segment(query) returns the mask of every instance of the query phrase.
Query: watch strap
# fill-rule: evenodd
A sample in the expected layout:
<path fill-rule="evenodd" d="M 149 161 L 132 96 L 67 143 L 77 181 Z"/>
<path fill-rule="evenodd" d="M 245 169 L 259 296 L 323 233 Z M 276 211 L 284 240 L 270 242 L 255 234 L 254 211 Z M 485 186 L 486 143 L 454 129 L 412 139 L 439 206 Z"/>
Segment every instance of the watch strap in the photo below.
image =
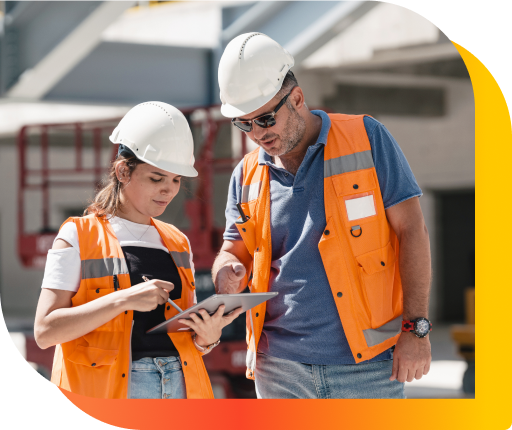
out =
<path fill-rule="evenodd" d="M 428 319 L 421 317 L 423 318 L 418 318 L 414 320 L 403 320 L 402 323 L 402 332 L 410 332 L 414 333 L 417 337 L 423 337 L 425 336 L 432 331 L 432 324 Z M 427 321 L 429 325 L 429 329 L 427 333 L 423 334 L 418 334 L 415 329 L 415 325 L 418 320 L 422 320 Z"/>
<path fill-rule="evenodd" d="M 402 323 L 402 332 L 407 332 L 414 331 L 414 320 L 403 320 Z"/>

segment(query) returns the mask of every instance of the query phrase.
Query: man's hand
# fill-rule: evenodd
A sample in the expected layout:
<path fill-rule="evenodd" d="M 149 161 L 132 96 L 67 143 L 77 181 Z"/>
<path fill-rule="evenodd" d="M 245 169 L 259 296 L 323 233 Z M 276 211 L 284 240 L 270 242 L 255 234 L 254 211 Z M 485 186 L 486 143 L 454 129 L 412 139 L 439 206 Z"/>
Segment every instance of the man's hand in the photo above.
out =
<path fill-rule="evenodd" d="M 212 279 L 214 283 L 217 294 L 233 294 L 242 292 L 247 285 L 246 274 L 250 270 L 252 263 L 252 258 L 247 249 L 243 241 L 225 241 L 212 267 Z"/>
<path fill-rule="evenodd" d="M 221 294 L 234 294 L 239 292 L 241 288 L 241 282 L 244 278 L 246 274 L 246 270 L 244 266 L 240 263 L 231 262 L 220 268 L 217 273 L 216 282 L 218 290 Z"/>
<path fill-rule="evenodd" d="M 407 332 L 402 332 L 394 349 L 392 375 L 389 379 L 390 381 L 397 380 L 402 383 L 406 381 L 411 382 L 415 379 L 420 379 L 429 372 L 431 360 L 431 347 L 428 334 L 425 338 L 418 338 L 413 333 Z"/>

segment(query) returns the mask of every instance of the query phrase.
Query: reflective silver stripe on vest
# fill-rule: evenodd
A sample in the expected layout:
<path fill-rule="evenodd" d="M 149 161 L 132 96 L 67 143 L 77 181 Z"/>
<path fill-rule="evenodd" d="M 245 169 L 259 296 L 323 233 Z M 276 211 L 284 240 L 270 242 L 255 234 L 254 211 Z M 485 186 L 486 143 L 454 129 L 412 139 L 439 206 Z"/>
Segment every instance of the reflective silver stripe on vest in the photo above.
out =
<path fill-rule="evenodd" d="M 252 375 L 254 375 L 256 363 L 256 354 L 255 335 L 252 314 L 250 310 L 249 311 L 249 316 L 252 334 L 251 336 L 249 348 L 248 347 L 246 358 L 246 365 L 248 369 L 252 372 Z"/>
<path fill-rule="evenodd" d="M 392 320 L 387 323 L 376 329 L 367 329 L 363 331 L 368 347 L 371 347 L 379 344 L 395 336 L 401 332 L 402 324 L 402 314 L 400 316 Z"/>
<path fill-rule="evenodd" d="M 177 267 L 182 267 L 186 269 L 190 269 L 191 268 L 190 261 L 190 255 L 189 253 L 185 251 L 181 252 L 177 251 L 170 251 L 171 255 Z"/>
<path fill-rule="evenodd" d="M 242 188 L 242 198 L 241 203 L 246 203 L 250 201 L 255 200 L 258 198 L 261 186 L 261 181 L 259 182 L 248 185 L 244 185 Z"/>
<path fill-rule="evenodd" d="M 366 150 L 368 151 L 359 152 L 335 158 L 328 160 L 324 160 L 324 178 L 325 178 L 344 173 L 370 168 L 374 166 L 371 150 Z"/>
<path fill-rule="evenodd" d="M 90 259 L 81 261 L 81 279 L 91 279 L 123 274 L 129 274 L 125 259 L 115 258 L 104 258 L 102 259 Z"/>

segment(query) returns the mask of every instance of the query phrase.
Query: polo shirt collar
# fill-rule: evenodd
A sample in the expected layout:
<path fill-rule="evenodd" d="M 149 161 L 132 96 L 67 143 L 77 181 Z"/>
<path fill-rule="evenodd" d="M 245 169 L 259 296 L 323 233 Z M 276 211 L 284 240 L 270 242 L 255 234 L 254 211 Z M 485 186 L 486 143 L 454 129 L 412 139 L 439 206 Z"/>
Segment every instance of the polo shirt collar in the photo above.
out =
<path fill-rule="evenodd" d="M 316 142 L 316 144 L 321 144 L 326 145 L 329 132 L 330 131 L 331 123 L 329 116 L 324 111 L 320 110 L 312 110 L 311 113 L 318 116 L 322 119 L 322 124 L 320 132 Z M 258 158 L 258 164 L 260 165 L 273 164 L 270 155 L 268 154 L 260 147 Z"/>

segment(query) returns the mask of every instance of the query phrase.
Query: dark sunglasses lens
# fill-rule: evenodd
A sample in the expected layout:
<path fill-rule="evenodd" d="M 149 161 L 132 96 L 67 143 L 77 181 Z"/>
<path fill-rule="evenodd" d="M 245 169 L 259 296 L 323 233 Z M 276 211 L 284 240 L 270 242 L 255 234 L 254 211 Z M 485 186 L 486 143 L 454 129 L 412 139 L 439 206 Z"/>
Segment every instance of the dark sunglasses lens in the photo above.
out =
<path fill-rule="evenodd" d="M 268 128 L 273 126 L 277 123 L 276 122 L 275 118 L 271 115 L 267 115 L 263 116 L 253 120 L 257 125 L 263 128 Z"/>
<path fill-rule="evenodd" d="M 252 122 L 250 121 L 233 121 L 232 123 L 241 130 L 245 132 L 250 132 L 252 129 Z"/>

